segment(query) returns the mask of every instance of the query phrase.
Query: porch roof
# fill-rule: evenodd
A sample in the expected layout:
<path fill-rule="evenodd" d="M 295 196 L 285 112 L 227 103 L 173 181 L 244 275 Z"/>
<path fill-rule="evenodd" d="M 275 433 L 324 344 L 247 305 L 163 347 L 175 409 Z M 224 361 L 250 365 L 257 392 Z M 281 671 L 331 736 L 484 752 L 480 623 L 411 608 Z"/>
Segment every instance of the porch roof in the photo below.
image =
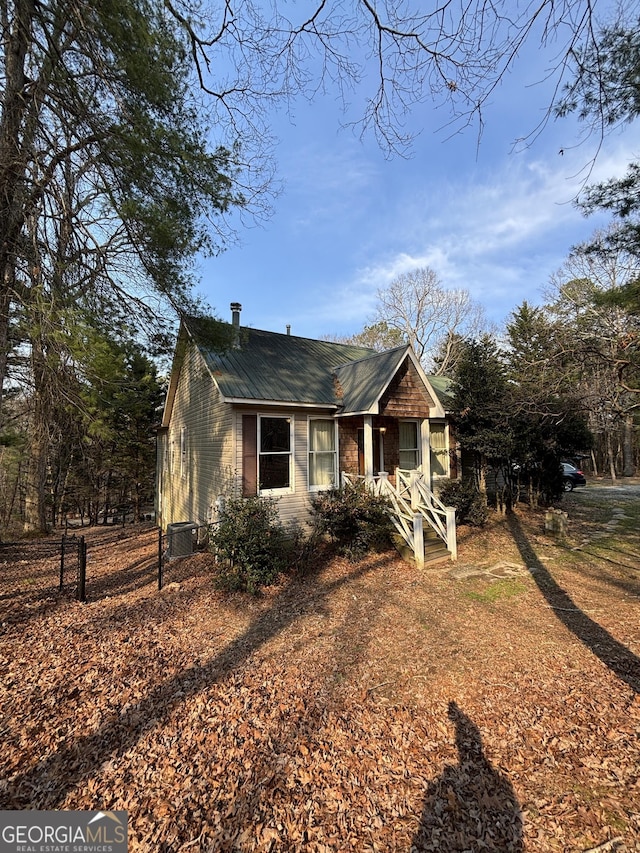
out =
<path fill-rule="evenodd" d="M 342 396 L 342 403 L 340 414 L 345 415 L 367 413 L 376 413 L 378 402 L 404 360 L 407 356 L 408 346 L 404 346 L 380 353 L 337 367 L 335 372 Z"/>

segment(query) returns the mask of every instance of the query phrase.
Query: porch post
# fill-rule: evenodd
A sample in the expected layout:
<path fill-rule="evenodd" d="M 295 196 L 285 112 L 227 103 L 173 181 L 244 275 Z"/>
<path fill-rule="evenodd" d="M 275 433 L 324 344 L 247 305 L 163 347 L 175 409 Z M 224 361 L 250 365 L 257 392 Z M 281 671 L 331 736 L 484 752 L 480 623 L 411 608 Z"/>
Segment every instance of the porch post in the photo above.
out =
<path fill-rule="evenodd" d="M 455 513 L 455 508 L 451 507 L 446 507 L 447 547 L 451 554 L 451 561 L 457 561 L 457 539 Z"/>
<path fill-rule="evenodd" d="M 364 415 L 364 449 L 365 481 L 371 481 L 374 477 L 373 442 L 373 419 L 371 415 Z"/>
<path fill-rule="evenodd" d="M 421 457 L 421 469 L 427 486 L 430 490 L 432 488 L 431 465 L 430 430 L 430 420 L 425 418 L 420 423 Z"/>
<path fill-rule="evenodd" d="M 416 512 L 413 517 L 413 539 L 414 555 L 417 568 L 424 568 L 424 533 L 423 528 L 424 520 L 422 514 L 418 512 Z"/>

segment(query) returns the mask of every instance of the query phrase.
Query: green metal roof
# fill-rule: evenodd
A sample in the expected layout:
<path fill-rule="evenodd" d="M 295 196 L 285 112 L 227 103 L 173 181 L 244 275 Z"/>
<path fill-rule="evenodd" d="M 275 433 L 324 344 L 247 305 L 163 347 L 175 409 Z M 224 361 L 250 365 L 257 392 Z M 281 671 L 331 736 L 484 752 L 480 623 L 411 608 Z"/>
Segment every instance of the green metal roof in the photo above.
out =
<path fill-rule="evenodd" d="M 344 414 L 371 411 L 396 373 L 407 353 L 407 346 L 380 353 L 369 348 L 318 340 L 242 327 L 235 332 L 238 340 L 234 347 L 234 331 L 231 324 L 205 317 L 190 317 L 183 321 L 187 331 L 198 347 L 224 398 L 228 400 L 285 403 L 334 407 Z M 439 394 L 441 389 L 434 384 L 434 390 Z"/>
<path fill-rule="evenodd" d="M 336 394 L 334 374 L 336 368 L 349 362 L 375 355 L 374 351 L 366 348 L 241 327 L 238 334 L 240 344 L 235 348 L 230 339 L 221 342 L 227 345 L 223 352 L 216 351 L 221 344 L 220 332 L 227 332 L 232 326 L 207 318 L 188 318 L 185 324 L 203 356 L 223 396 L 228 399 L 286 402 L 333 406 L 342 404 Z M 220 330 L 221 325 L 228 328 Z"/>
<path fill-rule="evenodd" d="M 453 383 L 450 378 L 443 376 L 429 375 L 428 378 L 433 389 L 437 395 L 445 410 L 450 411 L 453 401 Z"/>
<path fill-rule="evenodd" d="M 351 362 L 336 369 L 336 376 L 343 394 L 342 403 L 344 413 L 364 413 L 371 412 L 407 355 L 407 346 L 375 354 L 359 360 Z"/>

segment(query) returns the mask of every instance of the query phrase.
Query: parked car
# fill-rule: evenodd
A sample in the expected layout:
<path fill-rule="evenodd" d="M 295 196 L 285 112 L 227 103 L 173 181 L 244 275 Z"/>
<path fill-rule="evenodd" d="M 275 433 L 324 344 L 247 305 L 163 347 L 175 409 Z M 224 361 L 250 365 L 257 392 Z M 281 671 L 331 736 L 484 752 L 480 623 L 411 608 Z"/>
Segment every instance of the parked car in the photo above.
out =
<path fill-rule="evenodd" d="M 567 462 L 562 462 L 561 465 L 563 473 L 563 483 L 565 491 L 572 491 L 577 486 L 586 486 L 586 479 L 582 471 L 572 464 Z"/>

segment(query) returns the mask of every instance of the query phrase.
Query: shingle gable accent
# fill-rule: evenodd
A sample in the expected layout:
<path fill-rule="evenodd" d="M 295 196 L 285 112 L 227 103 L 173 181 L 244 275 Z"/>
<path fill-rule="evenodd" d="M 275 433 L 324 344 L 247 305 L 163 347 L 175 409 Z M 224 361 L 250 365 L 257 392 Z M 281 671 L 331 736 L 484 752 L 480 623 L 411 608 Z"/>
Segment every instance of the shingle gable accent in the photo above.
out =
<path fill-rule="evenodd" d="M 428 418 L 432 409 L 436 404 L 419 376 L 417 371 L 411 360 L 407 358 L 403 362 L 380 400 L 379 407 L 379 415 L 400 418 L 417 417 Z"/>

